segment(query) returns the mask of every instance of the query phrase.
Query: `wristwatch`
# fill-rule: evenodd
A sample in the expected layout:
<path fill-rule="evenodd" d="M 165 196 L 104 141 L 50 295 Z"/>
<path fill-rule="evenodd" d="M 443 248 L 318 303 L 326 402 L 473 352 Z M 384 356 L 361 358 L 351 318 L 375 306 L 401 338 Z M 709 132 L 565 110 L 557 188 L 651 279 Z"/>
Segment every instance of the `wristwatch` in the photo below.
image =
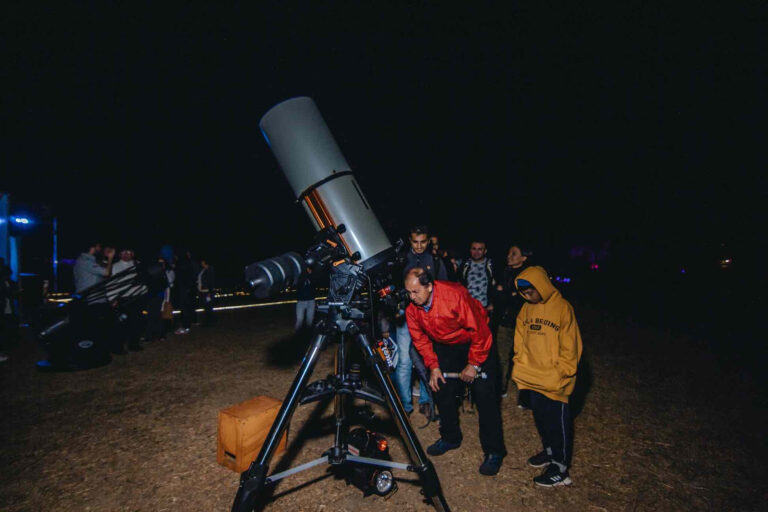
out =
<path fill-rule="evenodd" d="M 481 366 L 471 364 L 471 365 L 476 371 L 479 375 L 482 371 L 482 370 Z"/>

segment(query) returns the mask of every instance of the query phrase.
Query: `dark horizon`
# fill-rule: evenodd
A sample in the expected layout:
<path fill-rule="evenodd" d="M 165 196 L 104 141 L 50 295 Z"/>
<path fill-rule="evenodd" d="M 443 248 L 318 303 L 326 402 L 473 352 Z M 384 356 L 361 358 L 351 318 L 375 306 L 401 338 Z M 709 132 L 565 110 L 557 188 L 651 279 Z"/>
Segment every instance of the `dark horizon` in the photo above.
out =
<path fill-rule="evenodd" d="M 248 262 L 309 245 L 312 229 L 258 130 L 258 120 L 272 105 L 296 95 L 314 98 L 383 226 L 392 237 L 405 237 L 411 224 L 428 223 L 453 248 L 463 253 L 473 237 L 486 238 L 495 256 L 508 244 L 521 240 L 544 254 L 609 241 L 625 250 L 693 254 L 726 243 L 757 263 L 766 255 L 765 241 L 753 228 L 767 219 L 759 205 L 766 199 L 764 139 L 768 81 L 763 9 L 736 6 L 656 7 L 641 2 L 603 7 L 566 6 L 558 10 L 516 4 L 494 11 L 433 9 L 425 5 L 378 11 L 375 6 L 301 6 L 145 8 L 137 7 L 5 6 L 5 135 L 0 143 L 6 174 L 2 189 L 22 203 L 47 206 L 60 222 L 61 257 L 75 257 L 81 245 L 93 237 L 148 253 L 166 243 L 204 253 L 232 274 Z"/>

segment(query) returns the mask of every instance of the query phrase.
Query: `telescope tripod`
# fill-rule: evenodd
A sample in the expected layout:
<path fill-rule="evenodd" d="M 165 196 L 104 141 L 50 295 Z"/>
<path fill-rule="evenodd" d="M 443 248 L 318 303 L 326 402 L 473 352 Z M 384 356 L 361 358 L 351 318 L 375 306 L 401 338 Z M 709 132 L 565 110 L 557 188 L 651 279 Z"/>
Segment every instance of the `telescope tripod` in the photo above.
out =
<path fill-rule="evenodd" d="M 433 505 L 438 512 L 449 512 L 449 507 L 444 497 L 436 471 L 422 448 L 388 374 L 386 364 L 372 346 L 370 338 L 357 325 L 356 318 L 362 318 L 362 312 L 343 306 L 327 306 L 329 315 L 317 324 L 314 330 L 312 341 L 299 370 L 257 457 L 241 475 L 240 484 L 232 508 L 232 512 L 251 512 L 264 494 L 266 487 L 287 476 L 323 463 L 339 466 L 351 463 L 406 470 L 418 474 L 423 485 L 423 494 Z M 320 400 L 330 396 L 334 396 L 335 429 L 334 444 L 321 458 L 276 474 L 268 475 L 270 462 L 297 406 Z M 349 432 L 346 403 L 347 397 L 358 398 L 387 407 L 397 425 L 412 464 L 405 464 L 355 455 L 348 450 L 347 439 Z M 344 336 L 352 337 L 360 349 L 383 393 L 365 386 L 348 371 Z M 321 352 L 328 342 L 334 338 L 338 343 L 335 375 L 327 379 L 308 384 Z"/>

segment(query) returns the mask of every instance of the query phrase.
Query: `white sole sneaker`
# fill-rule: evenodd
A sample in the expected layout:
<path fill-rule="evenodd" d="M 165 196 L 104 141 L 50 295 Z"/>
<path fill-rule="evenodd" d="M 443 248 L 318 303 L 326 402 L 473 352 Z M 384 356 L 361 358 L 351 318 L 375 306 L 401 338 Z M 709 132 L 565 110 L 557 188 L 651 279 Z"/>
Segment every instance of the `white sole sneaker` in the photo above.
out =
<path fill-rule="evenodd" d="M 534 481 L 535 485 L 542 487 L 547 487 L 547 488 L 551 487 L 568 486 L 572 484 L 572 481 L 569 476 L 567 476 L 561 480 L 557 481 L 550 480 L 549 482 L 545 483 L 541 483 L 535 480 Z"/>

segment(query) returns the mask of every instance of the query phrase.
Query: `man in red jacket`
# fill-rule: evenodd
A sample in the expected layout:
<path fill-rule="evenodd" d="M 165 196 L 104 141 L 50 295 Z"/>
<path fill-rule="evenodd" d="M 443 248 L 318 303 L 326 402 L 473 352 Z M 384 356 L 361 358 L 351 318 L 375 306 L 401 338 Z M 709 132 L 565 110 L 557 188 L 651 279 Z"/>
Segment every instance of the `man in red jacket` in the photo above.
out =
<path fill-rule="evenodd" d="M 440 417 L 440 439 L 427 448 L 427 453 L 434 456 L 440 455 L 461 445 L 462 435 L 458 419 L 458 408 L 455 401 L 458 379 L 444 378 L 443 373 L 460 373 L 460 379 L 471 386 L 479 414 L 479 435 L 485 458 L 479 469 L 482 475 L 494 475 L 499 472 L 505 452 L 497 385 L 498 359 L 495 350 L 491 350 L 492 338 L 485 309 L 461 284 L 435 280 L 423 268 L 414 268 L 405 275 L 405 286 L 411 302 L 406 310 L 407 323 L 414 345 L 421 355 L 430 373 L 430 386 L 434 392 L 434 398 Z"/>

